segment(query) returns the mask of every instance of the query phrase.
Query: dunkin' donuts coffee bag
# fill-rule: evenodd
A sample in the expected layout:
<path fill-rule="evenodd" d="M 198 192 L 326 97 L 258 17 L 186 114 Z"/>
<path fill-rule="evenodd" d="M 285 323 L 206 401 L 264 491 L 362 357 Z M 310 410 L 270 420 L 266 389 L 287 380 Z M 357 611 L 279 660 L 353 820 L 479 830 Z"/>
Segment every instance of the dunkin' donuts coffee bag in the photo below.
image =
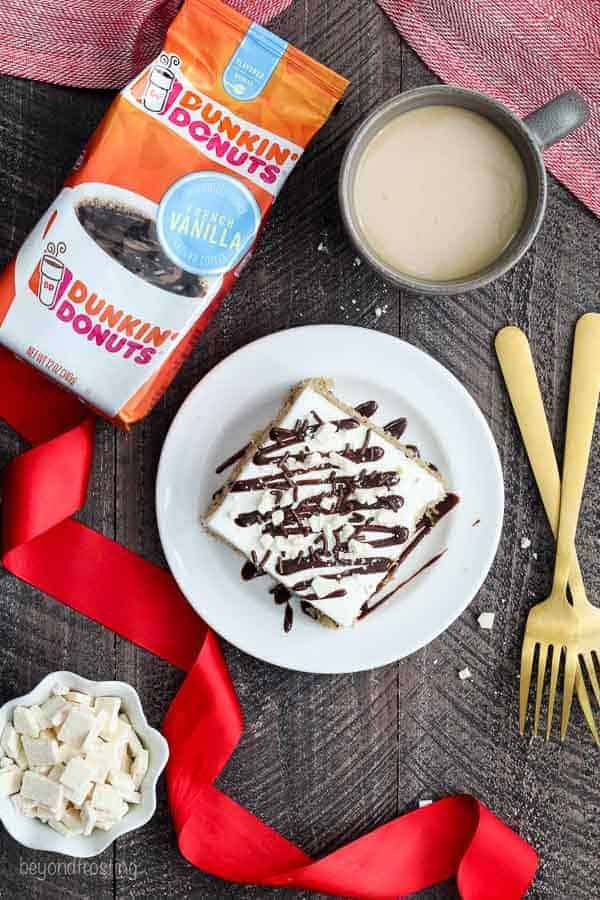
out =
<path fill-rule="evenodd" d="M 347 87 L 347 81 L 217 0 L 187 0 L 168 33 L 163 53 L 115 99 L 56 201 L 40 221 L 0 278 L 0 343 L 75 393 L 104 415 L 128 427 L 151 409 L 249 258 L 269 209 L 307 144 L 329 115 Z"/>

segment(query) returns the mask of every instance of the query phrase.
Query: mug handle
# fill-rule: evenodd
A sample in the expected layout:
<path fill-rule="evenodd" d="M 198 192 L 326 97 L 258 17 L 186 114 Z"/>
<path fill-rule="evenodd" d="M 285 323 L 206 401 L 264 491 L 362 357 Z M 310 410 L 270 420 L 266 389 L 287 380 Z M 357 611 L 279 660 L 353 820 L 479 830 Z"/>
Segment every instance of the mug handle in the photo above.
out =
<path fill-rule="evenodd" d="M 533 138 L 543 151 L 587 122 L 590 116 L 590 111 L 585 99 L 577 92 L 572 90 L 562 94 L 543 105 L 523 119 L 524 122 L 532 133 Z"/>

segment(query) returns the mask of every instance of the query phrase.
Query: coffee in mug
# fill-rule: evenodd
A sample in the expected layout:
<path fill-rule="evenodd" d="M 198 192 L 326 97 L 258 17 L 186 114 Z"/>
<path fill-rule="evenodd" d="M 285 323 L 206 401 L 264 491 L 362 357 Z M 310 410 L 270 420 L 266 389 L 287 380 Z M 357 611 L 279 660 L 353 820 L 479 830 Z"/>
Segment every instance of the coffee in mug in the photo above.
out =
<path fill-rule="evenodd" d="M 365 148 L 357 167 L 354 189 L 354 201 L 357 218 L 365 238 L 376 255 L 394 269 L 420 279 L 443 281 L 466 277 L 482 270 L 499 257 L 521 228 L 527 204 L 527 181 L 523 162 L 513 143 L 500 128 L 481 114 L 458 106 L 432 105 L 409 110 L 386 124 Z"/>

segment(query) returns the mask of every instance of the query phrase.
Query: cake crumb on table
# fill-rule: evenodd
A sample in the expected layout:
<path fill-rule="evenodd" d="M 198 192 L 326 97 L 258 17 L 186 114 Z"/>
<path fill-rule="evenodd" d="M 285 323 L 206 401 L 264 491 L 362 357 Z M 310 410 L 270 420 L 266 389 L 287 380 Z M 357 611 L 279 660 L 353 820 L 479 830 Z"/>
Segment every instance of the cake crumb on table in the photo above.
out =
<path fill-rule="evenodd" d="M 483 612 L 478 618 L 478 623 L 481 629 L 486 630 L 492 630 L 493 628 L 495 617 L 495 613 L 491 612 Z"/>

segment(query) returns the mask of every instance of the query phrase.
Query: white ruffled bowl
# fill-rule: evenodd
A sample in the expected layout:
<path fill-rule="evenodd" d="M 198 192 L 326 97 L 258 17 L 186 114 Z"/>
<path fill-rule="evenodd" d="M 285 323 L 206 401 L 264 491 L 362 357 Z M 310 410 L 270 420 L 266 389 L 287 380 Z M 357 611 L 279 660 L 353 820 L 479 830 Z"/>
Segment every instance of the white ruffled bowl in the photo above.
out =
<path fill-rule="evenodd" d="M 142 826 L 151 819 L 156 809 L 156 784 L 167 763 L 169 751 L 167 742 L 160 732 L 150 726 L 146 718 L 138 695 L 134 688 L 124 682 L 112 681 L 92 681 L 67 671 L 49 673 L 30 693 L 9 701 L 0 708 L 0 734 L 11 719 L 15 706 L 29 706 L 42 703 L 51 696 L 52 687 L 57 683 L 65 685 L 70 689 L 86 692 L 92 696 L 113 696 L 121 698 L 123 710 L 129 718 L 142 743 L 149 753 L 148 769 L 140 788 L 142 798 L 140 804 L 132 805 L 123 819 L 107 832 L 97 829 L 89 836 L 65 837 L 37 819 L 31 819 L 17 812 L 10 797 L 0 799 L 0 820 L 11 836 L 21 844 L 31 849 L 59 853 L 70 856 L 85 858 L 96 856 L 105 851 L 117 837 Z"/>

